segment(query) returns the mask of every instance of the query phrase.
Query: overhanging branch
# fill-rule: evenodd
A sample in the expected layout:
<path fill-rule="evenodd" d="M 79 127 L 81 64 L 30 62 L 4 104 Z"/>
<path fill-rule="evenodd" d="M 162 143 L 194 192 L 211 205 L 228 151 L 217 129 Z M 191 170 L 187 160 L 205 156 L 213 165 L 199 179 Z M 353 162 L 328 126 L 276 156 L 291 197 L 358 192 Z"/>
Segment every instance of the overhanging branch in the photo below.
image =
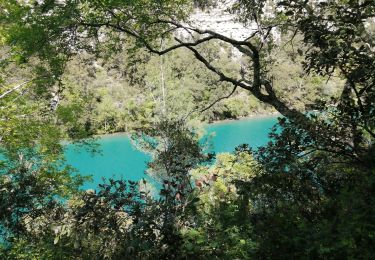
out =
<path fill-rule="evenodd" d="M 184 42 L 176 37 L 174 38 L 178 43 L 167 48 L 161 51 L 153 47 L 151 43 L 147 39 L 137 32 L 128 27 L 122 25 L 118 22 L 115 24 L 109 22 L 96 24 L 81 22 L 79 25 L 93 27 L 100 27 L 105 26 L 119 31 L 129 35 L 140 41 L 147 50 L 154 54 L 163 55 L 179 48 L 186 48 L 192 51 L 197 60 L 204 64 L 207 69 L 219 76 L 220 81 L 230 83 L 234 86 L 243 88 L 250 91 L 255 97 L 261 101 L 271 105 L 282 114 L 290 118 L 298 118 L 304 120 L 305 116 L 300 112 L 292 108 L 290 108 L 282 101 L 277 98 L 273 90 L 272 85 L 269 81 L 263 79 L 262 74 L 262 70 L 259 49 L 248 40 L 257 35 L 254 33 L 247 39 L 243 41 L 236 40 L 210 30 L 203 30 L 189 26 L 186 26 L 177 22 L 159 19 L 154 21 L 153 24 L 163 23 L 168 24 L 174 27 L 174 29 L 180 28 L 190 32 L 194 32 L 202 36 L 207 36 L 192 42 Z M 247 84 L 242 80 L 235 79 L 227 75 L 210 63 L 195 47 L 205 42 L 206 42 L 215 39 L 228 43 L 238 50 L 252 59 L 253 75 L 253 81 L 251 84 Z M 267 94 L 262 93 L 262 86 L 264 86 Z"/>

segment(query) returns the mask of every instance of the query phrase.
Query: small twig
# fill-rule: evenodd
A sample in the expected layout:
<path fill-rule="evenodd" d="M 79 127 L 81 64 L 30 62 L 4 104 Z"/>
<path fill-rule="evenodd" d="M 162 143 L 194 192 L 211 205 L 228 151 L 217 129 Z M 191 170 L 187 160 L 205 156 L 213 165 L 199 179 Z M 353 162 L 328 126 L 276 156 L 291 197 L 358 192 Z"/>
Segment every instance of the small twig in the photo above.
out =
<path fill-rule="evenodd" d="M 298 29 L 296 29 L 293 33 L 292 37 L 286 42 L 285 43 L 282 47 L 284 49 L 287 44 L 291 43 L 292 50 L 294 53 L 294 50 L 293 41 L 296 36 L 298 32 Z"/>
<path fill-rule="evenodd" d="M 208 106 L 203 109 L 202 109 L 197 112 L 201 113 L 204 112 L 208 110 L 218 103 L 219 102 L 225 99 L 227 99 L 231 97 L 235 92 L 238 86 L 236 84 L 230 94 L 227 95 L 219 98 L 212 103 Z M 197 111 L 197 108 L 196 108 L 192 110 L 183 118 L 183 121 L 187 121 L 185 120 L 193 113 Z"/>
<path fill-rule="evenodd" d="M 225 99 L 227 99 L 231 97 L 235 92 L 237 88 L 237 86 L 236 84 L 233 88 L 233 89 L 230 94 L 227 95 L 219 98 L 219 99 L 216 100 L 207 107 L 199 111 L 200 113 L 204 112 L 208 110 L 216 104 L 221 101 Z"/>

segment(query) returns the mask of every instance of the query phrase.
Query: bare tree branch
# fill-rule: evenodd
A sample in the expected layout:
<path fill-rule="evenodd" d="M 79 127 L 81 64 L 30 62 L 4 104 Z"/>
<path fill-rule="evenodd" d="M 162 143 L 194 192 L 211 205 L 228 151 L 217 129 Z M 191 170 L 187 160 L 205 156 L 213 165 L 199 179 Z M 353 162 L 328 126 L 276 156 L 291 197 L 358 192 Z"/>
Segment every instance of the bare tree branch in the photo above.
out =
<path fill-rule="evenodd" d="M 10 94 L 26 85 L 28 83 L 32 81 L 30 80 L 28 81 L 26 81 L 6 91 L 2 94 L 0 95 L 0 99 L 4 98 L 5 97 Z"/>

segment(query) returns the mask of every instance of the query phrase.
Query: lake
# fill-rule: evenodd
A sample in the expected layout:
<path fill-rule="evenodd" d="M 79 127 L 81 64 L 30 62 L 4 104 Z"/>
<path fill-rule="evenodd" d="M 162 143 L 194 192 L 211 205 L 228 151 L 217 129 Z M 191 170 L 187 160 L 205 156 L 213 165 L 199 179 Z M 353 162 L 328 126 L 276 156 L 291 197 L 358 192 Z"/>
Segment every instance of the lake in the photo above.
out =
<path fill-rule="evenodd" d="M 71 145 L 67 146 L 65 152 L 67 162 L 79 171 L 83 175 L 93 175 L 93 182 L 87 183 L 83 186 L 84 189 L 95 188 L 101 182 L 103 177 L 108 179 L 112 177 L 128 179 L 136 181 L 146 176 L 144 172 L 146 168 L 147 161 L 150 161 L 150 156 L 145 154 L 133 147 L 130 140 L 126 134 L 114 134 L 101 137 L 98 141 L 102 153 L 94 155 L 82 148 L 78 148 Z M 250 118 L 234 121 L 227 121 L 206 125 L 205 129 L 208 135 L 212 135 L 211 142 L 213 151 L 217 153 L 226 152 L 233 152 L 236 146 L 246 143 L 255 148 L 265 144 L 269 141 L 268 134 L 272 126 L 277 122 L 277 116 L 266 116 L 264 117 L 258 117 Z"/>

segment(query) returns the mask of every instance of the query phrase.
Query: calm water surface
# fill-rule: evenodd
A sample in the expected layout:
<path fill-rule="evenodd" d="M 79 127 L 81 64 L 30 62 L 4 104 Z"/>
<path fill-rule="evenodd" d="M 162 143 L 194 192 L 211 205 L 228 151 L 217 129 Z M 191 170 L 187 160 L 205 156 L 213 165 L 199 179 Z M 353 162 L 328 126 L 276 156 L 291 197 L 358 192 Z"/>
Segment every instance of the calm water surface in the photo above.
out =
<path fill-rule="evenodd" d="M 145 177 L 144 171 L 147 163 L 150 160 L 150 156 L 141 152 L 133 147 L 127 135 L 117 134 L 102 137 L 98 140 L 102 153 L 94 155 L 82 148 L 77 148 L 70 145 L 66 148 L 66 156 L 68 163 L 74 167 L 83 175 L 93 175 L 93 181 L 84 185 L 83 189 L 94 188 L 102 182 L 102 178 L 121 177 L 135 181 Z M 212 134 L 211 142 L 212 148 L 216 153 L 225 152 L 232 152 L 236 146 L 246 143 L 255 148 L 268 143 L 268 134 L 271 128 L 277 121 L 276 117 L 259 117 L 234 121 L 230 121 L 211 124 L 205 127 L 207 134 Z"/>

